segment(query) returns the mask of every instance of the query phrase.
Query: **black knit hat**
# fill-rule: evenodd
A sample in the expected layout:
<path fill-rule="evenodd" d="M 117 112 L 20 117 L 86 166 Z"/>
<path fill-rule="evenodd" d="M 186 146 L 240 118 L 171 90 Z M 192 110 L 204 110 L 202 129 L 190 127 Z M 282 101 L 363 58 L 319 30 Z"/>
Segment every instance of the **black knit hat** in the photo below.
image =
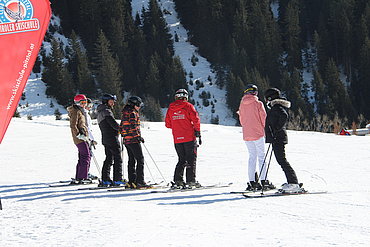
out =
<path fill-rule="evenodd" d="M 275 88 L 271 88 L 266 90 L 264 96 L 266 101 L 271 101 L 275 99 L 280 98 L 281 93 L 279 89 Z"/>

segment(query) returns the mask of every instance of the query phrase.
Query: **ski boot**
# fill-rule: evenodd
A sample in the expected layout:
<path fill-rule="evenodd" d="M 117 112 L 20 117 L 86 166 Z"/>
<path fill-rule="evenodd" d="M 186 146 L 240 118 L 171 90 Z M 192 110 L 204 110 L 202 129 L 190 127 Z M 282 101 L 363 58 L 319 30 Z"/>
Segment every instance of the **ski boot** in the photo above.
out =
<path fill-rule="evenodd" d="M 118 181 L 113 181 L 113 182 L 112 186 L 119 187 L 123 187 L 127 184 L 126 183 L 124 180 L 120 180 Z"/>
<path fill-rule="evenodd" d="M 101 181 L 98 185 L 98 187 L 107 187 L 112 186 L 112 181 L 107 180 L 105 181 Z"/>
<path fill-rule="evenodd" d="M 261 184 L 263 188 L 263 190 L 267 191 L 269 190 L 276 189 L 276 188 L 273 184 L 268 181 L 270 180 L 261 180 Z"/>
<path fill-rule="evenodd" d="M 185 183 L 182 181 L 174 181 L 176 182 L 171 182 L 171 189 L 181 189 L 185 188 Z"/>
<path fill-rule="evenodd" d="M 131 189 L 136 189 L 137 187 L 136 183 L 130 181 L 126 183 L 126 188 Z"/>
<path fill-rule="evenodd" d="M 279 191 L 281 193 L 302 193 L 306 191 L 302 188 L 303 184 L 302 183 L 298 184 L 294 184 L 284 183 L 282 186 L 281 190 L 280 188 Z"/>
<path fill-rule="evenodd" d="M 192 189 L 193 188 L 200 188 L 201 186 L 201 184 L 197 181 L 193 182 L 189 182 L 185 184 L 186 188 Z"/>
<path fill-rule="evenodd" d="M 88 174 L 88 178 L 92 180 L 97 180 L 100 178 L 97 176 L 93 175 L 89 173 Z"/>
<path fill-rule="evenodd" d="M 92 180 L 88 179 L 72 179 L 71 183 L 69 184 L 74 185 L 89 184 L 93 183 L 92 182 Z"/>
<path fill-rule="evenodd" d="M 251 181 L 247 183 L 248 187 L 247 185 L 246 191 L 257 191 L 262 189 L 262 187 L 260 183 L 253 181 Z"/>
<path fill-rule="evenodd" d="M 138 189 L 148 189 L 153 188 L 151 187 L 153 186 L 149 185 L 143 181 L 144 182 L 137 182 L 136 185 Z"/>

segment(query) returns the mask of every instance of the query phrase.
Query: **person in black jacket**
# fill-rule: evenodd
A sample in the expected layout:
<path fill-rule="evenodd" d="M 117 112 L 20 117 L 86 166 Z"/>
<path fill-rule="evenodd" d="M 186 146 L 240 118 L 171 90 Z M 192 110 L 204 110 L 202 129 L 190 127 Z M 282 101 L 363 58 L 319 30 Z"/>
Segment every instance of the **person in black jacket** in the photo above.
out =
<path fill-rule="evenodd" d="M 288 183 L 282 185 L 282 190 L 286 192 L 300 192 L 302 189 L 300 184 L 298 184 L 298 180 L 295 172 L 286 158 L 285 150 L 285 146 L 288 142 L 286 127 L 288 119 L 288 114 L 287 109 L 289 109 L 291 105 L 291 102 L 282 97 L 279 89 L 275 88 L 269 88 L 264 94 L 267 105 L 270 109 L 267 113 L 265 127 L 266 143 L 272 143 L 272 148 L 277 161 L 281 167 L 285 174 Z"/>
<path fill-rule="evenodd" d="M 116 96 L 109 94 L 104 94 L 102 98 L 102 103 L 97 108 L 97 118 L 98 122 L 102 135 L 102 144 L 104 145 L 106 158 L 103 164 L 102 171 L 102 181 L 101 186 L 109 186 L 114 185 L 116 186 L 125 184 L 122 180 L 122 165 L 121 150 L 118 138 L 119 132 L 119 125 L 116 121 L 113 114 L 112 110 L 116 100 Z M 113 182 L 110 178 L 110 171 L 112 164 L 113 161 Z"/>

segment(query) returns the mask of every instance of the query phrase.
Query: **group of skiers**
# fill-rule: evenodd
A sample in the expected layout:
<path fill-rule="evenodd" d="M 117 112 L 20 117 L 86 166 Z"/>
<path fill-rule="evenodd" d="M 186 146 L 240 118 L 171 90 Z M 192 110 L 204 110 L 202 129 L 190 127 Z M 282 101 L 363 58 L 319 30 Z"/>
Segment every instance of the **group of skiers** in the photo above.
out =
<path fill-rule="evenodd" d="M 112 111 L 117 99 L 115 95 L 107 94 L 102 95 L 102 102 L 97 108 L 97 121 L 102 134 L 102 141 L 105 151 L 105 158 L 102 169 L 101 180 L 99 186 L 123 186 L 131 188 L 140 188 L 151 187 L 144 181 L 144 158 L 141 145 L 144 141 L 140 129 L 140 115 L 139 110 L 143 106 L 143 102 L 141 98 L 137 96 L 130 97 L 127 102 L 122 111 L 122 117 L 119 125 L 116 121 Z M 188 102 L 188 92 L 184 89 L 178 89 L 175 94 L 175 101 L 171 103 L 167 111 L 165 123 L 166 127 L 172 129 L 176 151 L 179 159 L 175 170 L 173 187 L 181 187 L 186 186 L 199 187 L 200 185 L 196 180 L 196 166 L 197 142 L 196 137 L 200 138 L 200 120 L 197 112 L 192 104 Z M 90 183 L 89 172 L 92 148 L 96 143 L 91 131 L 92 127 L 89 112 L 92 106 L 92 101 L 82 94 L 79 94 L 74 97 L 74 104 L 67 108 L 70 121 L 70 126 L 73 140 L 77 147 L 79 157 L 76 169 L 76 174 L 73 183 L 79 184 Z M 128 181 L 125 181 L 122 176 L 122 163 L 121 148 L 119 138 L 121 134 L 123 142 L 128 154 Z M 110 172 L 113 165 L 113 179 L 110 178 Z M 186 184 L 183 178 L 186 167 Z"/>
<path fill-rule="evenodd" d="M 270 110 L 266 113 L 263 103 L 258 98 L 258 89 L 256 85 L 248 84 L 240 104 L 238 113 L 243 132 L 243 138 L 249 151 L 248 172 L 249 180 L 247 190 L 251 191 L 275 189 L 275 187 L 267 178 L 268 167 L 266 158 L 271 146 L 277 161 L 283 170 L 288 182 L 282 185 L 282 190 L 288 192 L 298 192 L 302 189 L 294 170 L 286 159 L 285 146 L 288 142 L 286 128 L 288 117 L 287 111 L 291 103 L 282 96 L 280 90 L 276 88 L 270 88 L 264 93 L 267 106 Z M 102 143 L 104 147 L 106 157 L 103 164 L 100 186 L 125 186 L 131 188 L 149 187 L 144 178 L 144 158 L 141 145 L 144 141 L 140 129 L 140 109 L 143 105 L 142 99 L 137 96 L 130 97 L 122 111 L 121 124 L 117 123 L 112 112 L 116 99 L 116 95 L 104 94 L 102 98 L 102 102 L 97 108 L 97 119 L 102 135 Z M 170 104 L 165 117 L 165 127 L 172 129 L 173 138 L 178 160 L 175 170 L 172 184 L 172 188 L 197 187 L 202 187 L 196 179 L 196 170 L 197 148 L 201 143 L 200 121 L 198 113 L 192 104 L 188 102 L 189 96 L 186 89 L 178 89 L 174 95 L 175 101 Z M 78 149 L 79 157 L 76 169 L 75 183 L 84 183 L 89 179 L 88 174 L 91 156 L 91 149 L 96 143 L 91 132 L 91 119 L 88 112 L 93 102 L 84 95 L 80 94 L 75 96 L 73 105 L 67 108 L 69 113 L 71 130 L 73 139 Z M 120 134 L 128 154 L 128 182 L 124 181 L 122 175 L 122 160 L 120 143 L 118 138 Z M 257 159 L 260 167 L 260 175 L 256 171 Z M 270 143 L 266 154 L 265 150 L 265 143 Z M 110 178 L 111 165 L 113 168 L 113 179 Z M 184 180 L 184 171 L 187 172 Z"/>
<path fill-rule="evenodd" d="M 268 170 L 267 157 L 271 146 L 274 153 L 275 157 L 285 174 L 288 183 L 283 184 L 281 190 L 285 192 L 291 192 L 296 193 L 303 190 L 302 185 L 298 183 L 298 179 L 294 170 L 286 159 L 285 146 L 288 142 L 286 127 L 288 119 L 287 109 L 289 109 L 291 104 L 288 100 L 282 97 L 280 90 L 276 88 L 267 89 L 264 94 L 266 103 L 269 110 L 267 113 L 262 102 L 258 100 L 258 89 L 256 85 L 248 84 L 239 107 L 239 119 L 242 126 L 243 138 L 246 144 L 249 153 L 248 170 L 249 182 L 246 190 L 250 191 L 275 189 L 275 187 L 267 178 L 267 168 Z M 259 164 L 260 170 L 259 179 L 256 169 L 257 158 Z M 265 143 L 269 143 L 269 148 L 265 154 Z"/>

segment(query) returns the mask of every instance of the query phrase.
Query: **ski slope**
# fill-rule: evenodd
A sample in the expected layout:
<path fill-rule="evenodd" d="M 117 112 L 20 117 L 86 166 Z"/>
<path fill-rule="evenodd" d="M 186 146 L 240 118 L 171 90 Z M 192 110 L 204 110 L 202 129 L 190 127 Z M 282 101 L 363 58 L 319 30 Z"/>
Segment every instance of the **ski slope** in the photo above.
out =
<path fill-rule="evenodd" d="M 341 136 L 311 132 L 288 131 L 290 142 L 287 146 L 287 157 L 296 171 L 298 177 L 308 190 L 328 190 L 329 194 L 295 196 L 255 199 L 247 199 L 229 192 L 246 188 L 248 152 L 242 138 L 241 127 L 202 124 L 203 145 L 199 149 L 197 179 L 204 185 L 233 182 L 232 187 L 165 194 L 144 191 L 108 192 L 104 190 L 86 191 L 71 187 L 48 188 L 49 183 L 67 179 L 74 176 L 78 150 L 72 142 L 68 120 L 55 121 L 53 116 L 40 116 L 31 121 L 24 118 L 13 119 L 0 147 L 0 193 L 3 209 L 0 213 L 0 246 L 202 246 L 369 246 L 370 236 L 370 196 L 368 183 L 370 175 L 369 159 L 370 155 L 369 137 L 351 136 Z M 171 131 L 165 128 L 163 123 L 152 123 L 144 122 L 142 128 L 145 144 L 167 182 L 171 180 L 177 158 L 172 141 Z M 147 181 L 159 181 L 163 180 L 144 148 L 145 159 L 147 163 L 145 173 Z M 269 178 L 277 186 L 286 181 L 279 166 L 273 158 L 270 165 Z M 100 167 L 104 159 L 103 145 L 99 144 L 94 152 Z M 99 174 L 93 162 L 90 169 L 92 174 Z M 95 136 L 100 137 L 98 126 L 94 125 Z M 127 154 L 123 161 L 127 165 Z M 124 169 L 126 179 L 128 170 Z"/>

